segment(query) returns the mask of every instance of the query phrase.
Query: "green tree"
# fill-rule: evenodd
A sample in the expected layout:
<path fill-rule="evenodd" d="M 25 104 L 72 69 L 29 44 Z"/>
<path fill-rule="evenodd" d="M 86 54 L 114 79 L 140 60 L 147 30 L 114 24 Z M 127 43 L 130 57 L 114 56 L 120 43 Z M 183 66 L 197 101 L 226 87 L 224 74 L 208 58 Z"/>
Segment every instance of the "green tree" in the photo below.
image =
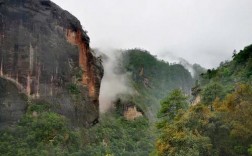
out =
<path fill-rule="evenodd" d="M 180 89 L 175 89 L 165 98 L 161 101 L 161 108 L 158 114 L 159 119 L 160 118 L 163 118 L 168 121 L 169 121 L 173 120 L 176 115 L 181 108 L 182 110 L 188 108 L 187 98 L 184 94 Z"/>
<path fill-rule="evenodd" d="M 203 90 L 202 95 L 202 103 L 207 104 L 205 105 L 210 105 L 212 112 L 213 110 L 213 106 L 212 104 L 214 100 L 218 97 L 219 98 L 223 98 L 224 95 L 223 90 L 222 84 L 221 86 L 219 83 L 218 83 L 210 83 L 210 84 L 206 86 Z"/>
<path fill-rule="evenodd" d="M 160 131 L 160 134 L 156 142 L 156 146 L 157 154 L 161 156 L 181 156 L 185 155 L 192 156 L 198 156 L 203 155 L 207 156 L 210 155 L 212 146 L 210 140 L 208 136 L 203 135 L 203 131 L 204 131 L 208 122 L 210 110 L 206 106 L 202 105 L 197 105 L 192 107 L 186 111 L 179 111 L 175 118 L 170 123 L 165 125 Z"/>

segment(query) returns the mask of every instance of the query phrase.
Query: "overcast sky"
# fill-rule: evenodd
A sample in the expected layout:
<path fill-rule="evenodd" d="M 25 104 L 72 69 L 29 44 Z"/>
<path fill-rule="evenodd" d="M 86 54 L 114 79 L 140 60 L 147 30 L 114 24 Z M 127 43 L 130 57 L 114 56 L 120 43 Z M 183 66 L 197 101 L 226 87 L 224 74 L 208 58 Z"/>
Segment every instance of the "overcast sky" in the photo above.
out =
<path fill-rule="evenodd" d="M 205 67 L 210 68 L 218 66 L 220 62 L 231 58 L 234 49 L 240 50 L 247 45 L 252 44 L 252 0 L 51 0 L 77 17 L 81 22 L 85 30 L 87 30 L 91 40 L 91 46 L 94 48 L 112 48 L 127 49 L 136 47 L 145 49 L 156 55 L 160 58 L 168 61 L 177 57 L 182 57 L 192 63 L 198 63 Z"/>

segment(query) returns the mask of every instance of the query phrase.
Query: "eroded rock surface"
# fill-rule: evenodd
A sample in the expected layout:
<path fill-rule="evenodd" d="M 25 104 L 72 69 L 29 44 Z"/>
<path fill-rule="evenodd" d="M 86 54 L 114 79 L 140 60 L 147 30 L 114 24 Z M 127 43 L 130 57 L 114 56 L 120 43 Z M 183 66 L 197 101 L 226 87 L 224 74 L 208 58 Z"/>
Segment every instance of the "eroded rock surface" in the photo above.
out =
<path fill-rule="evenodd" d="M 139 117 L 143 116 L 143 114 L 139 111 L 137 110 L 136 106 L 130 106 L 132 107 L 128 107 L 127 110 L 124 111 L 124 117 L 128 120 L 133 120 Z"/>
<path fill-rule="evenodd" d="M 41 100 L 51 104 L 53 110 L 71 119 L 73 124 L 89 126 L 99 117 L 99 103 L 98 99 L 101 79 L 103 75 L 103 69 L 100 60 L 95 57 L 89 46 L 89 38 L 78 20 L 68 12 L 62 9 L 52 2 L 48 0 L 5 0 L 0 2 L 0 78 L 6 80 L 5 82 L 11 83 L 16 86 L 18 92 L 27 95 L 32 100 Z M 79 92 L 71 92 L 73 85 Z M 12 97 L 2 97 L 3 101 Z"/>
<path fill-rule="evenodd" d="M 18 89 L 16 88 L 15 84 L 12 83 L 4 79 L 0 78 L 0 124 L 1 122 L 0 128 L 1 130 L 1 128 L 16 122 L 22 117 L 25 112 L 26 108 L 26 102 L 23 95 L 19 93 Z"/>

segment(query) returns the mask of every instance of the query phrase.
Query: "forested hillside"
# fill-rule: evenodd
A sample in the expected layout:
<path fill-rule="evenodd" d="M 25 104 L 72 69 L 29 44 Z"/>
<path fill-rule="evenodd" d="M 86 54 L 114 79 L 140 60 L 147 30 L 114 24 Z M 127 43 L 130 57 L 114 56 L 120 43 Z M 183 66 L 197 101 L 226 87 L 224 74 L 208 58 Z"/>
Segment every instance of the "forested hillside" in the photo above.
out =
<path fill-rule="evenodd" d="M 191 75 L 189 71 L 184 68 L 181 64 L 174 64 L 176 63 L 171 64 L 162 60 L 158 60 L 155 56 L 152 55 L 147 51 L 139 49 L 128 50 L 123 52 L 121 68 L 125 71 L 131 73 L 130 81 L 133 89 L 135 90 L 137 94 L 133 94 L 132 98 L 134 103 L 138 105 L 146 114 L 149 119 L 155 119 L 157 113 L 160 108 L 160 100 L 164 98 L 170 91 L 174 89 L 179 88 L 184 91 L 188 95 L 190 95 L 191 89 L 194 83 L 193 77 Z"/>
<path fill-rule="evenodd" d="M 108 112 L 102 115 L 100 122 L 85 133 L 92 137 L 86 140 L 88 141 L 87 151 L 93 155 L 103 155 L 106 153 L 117 156 L 118 155 L 143 156 L 148 155 L 154 151 L 154 143 L 157 134 L 154 121 L 157 119 L 157 113 L 160 108 L 160 100 L 164 98 L 171 91 L 176 88 L 180 88 L 189 95 L 194 82 L 194 81 L 189 71 L 179 64 L 170 64 L 167 62 L 159 60 L 147 51 L 139 49 L 133 49 L 119 52 L 123 54 L 120 55 L 118 63 L 115 68 L 116 73 L 120 74 L 123 73 L 128 73 L 129 85 L 133 91 L 129 94 L 118 95 L 118 99 L 115 100 L 114 107 Z M 134 106 L 138 108 L 136 109 L 144 115 L 131 120 L 126 120 L 125 115 L 126 109 Z"/>
<path fill-rule="evenodd" d="M 252 89 L 251 85 L 252 57 L 252 44 L 251 46 L 246 47 L 238 53 L 234 53 L 232 61 L 227 61 L 223 63 L 216 69 L 208 70 L 207 73 L 201 75 L 201 78 L 199 82 L 193 89 L 194 96 L 198 96 L 200 100 L 192 106 L 186 102 L 186 98 L 180 90 L 175 90 L 164 99 L 161 104 L 160 116 L 160 121 L 157 125 L 160 132 L 159 138 L 156 142 L 156 154 L 173 156 L 184 155 L 192 156 L 199 155 L 210 156 L 214 155 L 219 156 L 238 156 L 252 155 Z"/>

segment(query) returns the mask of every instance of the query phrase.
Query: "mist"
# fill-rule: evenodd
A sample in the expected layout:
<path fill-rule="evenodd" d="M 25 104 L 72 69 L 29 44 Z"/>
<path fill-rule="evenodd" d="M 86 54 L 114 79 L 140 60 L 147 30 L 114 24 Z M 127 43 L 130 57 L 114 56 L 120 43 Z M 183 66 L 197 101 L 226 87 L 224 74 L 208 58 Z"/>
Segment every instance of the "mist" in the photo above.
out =
<path fill-rule="evenodd" d="M 121 1 L 115 0 L 108 1 L 104 0 L 73 0 L 69 1 L 57 0 L 52 0 L 63 8 L 74 14 L 81 22 L 83 26 L 88 32 L 88 34 L 91 39 L 91 47 L 111 47 L 117 49 L 121 49 L 142 48 L 148 50 L 151 54 L 170 62 L 168 57 L 162 57 L 163 53 L 168 53 L 185 59 L 191 64 L 197 63 L 206 68 L 214 68 L 218 66 L 222 60 L 231 60 L 234 49 L 238 51 L 248 45 L 252 43 L 252 0 L 246 0 L 185 0 L 126 0 Z"/>
<path fill-rule="evenodd" d="M 102 50 L 102 57 L 104 69 L 104 76 L 101 83 L 100 94 L 99 98 L 100 104 L 100 112 L 103 113 L 107 112 L 109 109 L 113 108 L 113 102 L 118 98 L 116 97 L 120 94 L 131 94 L 132 90 L 129 84 L 129 79 L 130 73 L 120 72 L 120 69 L 118 69 L 118 66 L 122 57 L 122 53 L 117 50 L 107 49 L 106 50 Z"/>

